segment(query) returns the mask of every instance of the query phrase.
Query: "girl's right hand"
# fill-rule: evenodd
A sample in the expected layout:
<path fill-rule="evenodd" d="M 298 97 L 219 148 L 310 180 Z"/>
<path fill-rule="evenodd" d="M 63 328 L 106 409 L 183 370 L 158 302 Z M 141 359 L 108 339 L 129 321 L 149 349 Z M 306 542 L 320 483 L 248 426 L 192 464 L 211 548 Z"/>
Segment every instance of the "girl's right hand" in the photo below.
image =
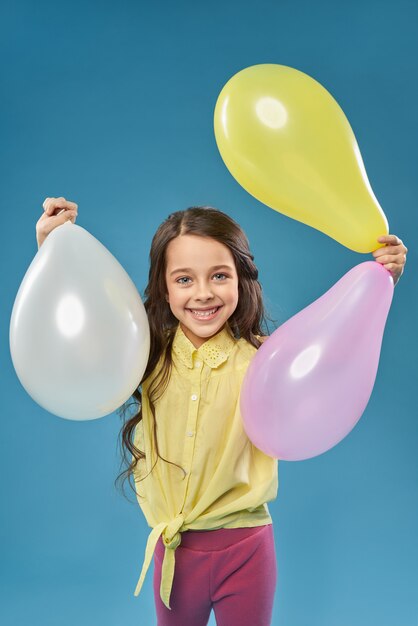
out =
<path fill-rule="evenodd" d="M 46 198 L 43 204 L 44 212 L 36 224 L 36 234 L 38 250 L 47 236 L 53 229 L 69 220 L 75 223 L 78 212 L 78 206 L 76 203 L 69 201 L 62 197 L 56 198 Z"/>

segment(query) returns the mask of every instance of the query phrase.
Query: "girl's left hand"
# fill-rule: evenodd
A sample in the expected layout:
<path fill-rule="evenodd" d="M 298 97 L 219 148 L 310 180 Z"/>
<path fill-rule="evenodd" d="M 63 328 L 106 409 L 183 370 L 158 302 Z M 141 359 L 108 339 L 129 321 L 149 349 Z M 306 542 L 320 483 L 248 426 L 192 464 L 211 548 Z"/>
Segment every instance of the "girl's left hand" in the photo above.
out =
<path fill-rule="evenodd" d="M 378 238 L 378 242 L 387 244 L 385 246 L 376 250 L 372 253 L 376 261 L 382 264 L 391 273 L 395 286 L 403 272 L 406 261 L 406 255 L 408 250 L 401 240 L 395 235 L 386 235 Z"/>

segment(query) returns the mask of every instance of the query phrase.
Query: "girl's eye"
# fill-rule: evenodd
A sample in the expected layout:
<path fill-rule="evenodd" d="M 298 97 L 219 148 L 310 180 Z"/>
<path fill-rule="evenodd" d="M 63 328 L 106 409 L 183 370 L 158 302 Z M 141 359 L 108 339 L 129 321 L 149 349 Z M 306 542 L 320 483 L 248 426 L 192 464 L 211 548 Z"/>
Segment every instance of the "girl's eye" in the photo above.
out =
<path fill-rule="evenodd" d="M 178 284 L 185 285 L 189 284 L 189 282 L 187 282 L 192 280 L 188 277 L 181 277 L 175 280 Z M 213 275 L 214 278 L 215 276 L 217 281 L 222 281 L 226 279 L 227 275 L 223 273 L 217 273 Z"/>

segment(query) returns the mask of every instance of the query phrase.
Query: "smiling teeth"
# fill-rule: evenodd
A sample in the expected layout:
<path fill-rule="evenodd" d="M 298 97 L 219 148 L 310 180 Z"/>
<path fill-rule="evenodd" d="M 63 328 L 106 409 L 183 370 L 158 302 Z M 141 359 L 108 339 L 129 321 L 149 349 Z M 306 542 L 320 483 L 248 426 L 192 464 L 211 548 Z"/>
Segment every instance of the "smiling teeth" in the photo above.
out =
<path fill-rule="evenodd" d="M 218 307 L 215 307 L 214 309 L 207 311 L 201 312 L 203 311 L 198 311 L 190 309 L 190 310 L 195 316 L 202 317 L 207 317 L 211 315 L 217 311 Z"/>

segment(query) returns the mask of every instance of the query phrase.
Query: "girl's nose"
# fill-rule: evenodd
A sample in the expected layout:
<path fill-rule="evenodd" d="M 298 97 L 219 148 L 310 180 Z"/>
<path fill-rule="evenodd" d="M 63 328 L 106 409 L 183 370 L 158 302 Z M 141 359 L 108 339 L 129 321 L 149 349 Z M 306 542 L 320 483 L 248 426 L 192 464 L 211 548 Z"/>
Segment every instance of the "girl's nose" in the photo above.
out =
<path fill-rule="evenodd" d="M 195 299 L 200 300 L 208 300 L 213 298 L 214 296 L 211 285 L 207 283 L 197 283 L 196 287 L 195 298 Z"/>

